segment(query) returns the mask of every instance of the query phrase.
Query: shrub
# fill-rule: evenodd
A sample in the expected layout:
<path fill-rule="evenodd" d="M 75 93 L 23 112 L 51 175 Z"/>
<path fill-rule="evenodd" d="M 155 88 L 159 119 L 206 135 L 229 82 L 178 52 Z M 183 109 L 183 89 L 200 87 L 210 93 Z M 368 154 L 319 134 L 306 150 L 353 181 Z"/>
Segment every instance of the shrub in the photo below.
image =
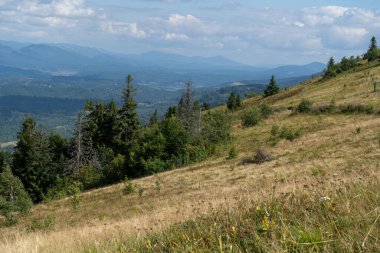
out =
<path fill-rule="evenodd" d="M 237 158 L 238 155 L 237 150 L 235 147 L 231 147 L 230 151 L 229 149 L 229 154 L 228 159 L 233 159 Z"/>
<path fill-rule="evenodd" d="M 88 189 L 100 186 L 102 182 L 103 178 L 103 175 L 101 171 L 94 166 L 93 165 L 89 165 L 87 166 L 81 167 L 77 176 L 77 180 L 82 183 L 85 190 Z"/>
<path fill-rule="evenodd" d="M 287 140 L 292 141 L 299 137 L 300 135 L 300 134 L 299 130 L 295 130 L 285 126 L 283 127 L 282 127 L 279 133 L 279 137 L 282 139 L 286 139 Z"/>
<path fill-rule="evenodd" d="M 291 141 L 295 140 L 295 139 L 300 137 L 300 131 L 298 130 L 293 129 L 286 126 L 281 127 L 281 128 L 277 125 L 272 125 L 271 133 L 270 142 L 272 145 L 276 145 L 277 144 L 279 140 L 284 139 Z"/>
<path fill-rule="evenodd" d="M 67 178 L 63 178 L 57 177 L 55 181 L 54 186 L 49 189 L 44 199 L 46 201 L 60 199 L 66 197 L 71 196 L 78 193 L 82 190 L 83 185 L 79 182 L 73 181 Z"/>
<path fill-rule="evenodd" d="M 268 105 L 266 104 L 264 104 L 260 106 L 260 108 L 261 116 L 265 119 L 269 118 L 273 113 L 273 108 L 272 108 Z"/>
<path fill-rule="evenodd" d="M 159 176 L 155 175 L 155 183 L 157 192 L 160 193 L 161 189 L 162 180 Z"/>
<path fill-rule="evenodd" d="M 74 213 L 78 211 L 80 207 L 80 200 L 78 194 L 74 194 L 71 198 L 70 201 L 70 205 L 71 203 L 72 210 Z"/>
<path fill-rule="evenodd" d="M 339 107 L 339 110 L 340 112 L 345 114 L 358 113 L 363 113 L 370 114 L 374 113 L 374 109 L 373 106 L 369 105 L 353 104 L 348 104 L 344 105 L 340 105 Z"/>
<path fill-rule="evenodd" d="M 255 156 L 254 156 L 252 161 L 255 163 L 259 164 L 269 161 L 274 160 L 274 157 L 270 155 L 270 154 L 263 150 L 259 149 L 256 152 Z"/>
<path fill-rule="evenodd" d="M 249 127 L 257 125 L 260 121 L 261 119 L 261 115 L 257 109 L 255 108 L 251 108 L 251 109 L 247 111 L 243 114 L 241 118 L 242 120 L 242 125 L 245 127 Z"/>
<path fill-rule="evenodd" d="M 142 160 L 142 163 L 141 161 L 144 170 L 144 174 L 149 175 L 155 174 L 166 170 L 169 167 L 167 162 L 164 161 L 159 158 L 155 157 L 151 158 L 147 159 L 149 160 Z"/>
<path fill-rule="evenodd" d="M 317 114 L 324 113 L 332 113 L 334 112 L 336 108 L 335 103 L 334 101 L 331 101 L 330 104 L 326 105 L 321 105 L 314 108 L 313 107 L 313 112 Z"/>
<path fill-rule="evenodd" d="M 302 100 L 297 107 L 297 112 L 300 113 L 309 113 L 311 110 L 312 102 L 306 99 L 302 99 Z"/>
<path fill-rule="evenodd" d="M 40 230 L 50 230 L 54 229 L 56 223 L 56 219 L 54 214 L 52 214 L 47 216 L 42 220 L 33 219 L 31 224 L 29 225 L 28 230 L 28 231 L 33 232 Z"/>
<path fill-rule="evenodd" d="M 132 183 L 128 178 L 129 177 L 125 177 L 124 181 L 124 185 L 123 194 L 127 195 L 133 193 L 134 191 L 134 187 Z"/>

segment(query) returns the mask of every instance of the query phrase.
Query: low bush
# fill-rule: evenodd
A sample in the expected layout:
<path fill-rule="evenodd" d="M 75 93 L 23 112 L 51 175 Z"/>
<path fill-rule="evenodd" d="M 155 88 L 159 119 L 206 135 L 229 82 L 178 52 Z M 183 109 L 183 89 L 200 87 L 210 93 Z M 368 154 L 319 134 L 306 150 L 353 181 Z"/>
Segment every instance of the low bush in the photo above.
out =
<path fill-rule="evenodd" d="M 229 149 L 229 154 L 228 159 L 233 159 L 237 158 L 238 155 L 237 150 L 235 147 L 231 147 L 230 151 Z"/>
<path fill-rule="evenodd" d="M 259 124 L 259 123 L 261 119 L 261 113 L 255 108 L 251 108 L 244 113 L 241 118 L 242 122 L 242 125 L 245 127 L 251 127 Z"/>
<path fill-rule="evenodd" d="M 54 214 L 52 214 L 47 216 L 41 220 L 33 219 L 31 224 L 29 225 L 28 230 L 29 232 L 33 232 L 41 230 L 50 230 L 54 229 L 56 223 L 56 219 Z"/>
<path fill-rule="evenodd" d="M 270 161 L 274 160 L 275 158 L 271 155 L 265 151 L 260 149 L 259 148 L 256 152 L 255 156 L 253 158 L 253 162 L 259 164 Z"/>
<path fill-rule="evenodd" d="M 134 187 L 132 183 L 128 178 L 129 177 L 125 177 L 124 182 L 123 194 L 127 195 L 133 193 L 134 191 Z"/>
<path fill-rule="evenodd" d="M 44 199 L 46 201 L 54 200 L 59 199 L 66 197 L 71 196 L 78 193 L 82 190 L 83 186 L 80 182 L 73 181 L 67 178 L 65 178 L 57 177 L 55 181 L 54 186 L 49 189 Z"/>
<path fill-rule="evenodd" d="M 302 100 L 297 107 L 297 112 L 300 113 L 309 113 L 311 110 L 312 102 L 306 99 L 302 99 Z"/>
<path fill-rule="evenodd" d="M 262 118 L 266 119 L 270 117 L 273 113 L 274 112 L 273 108 L 266 104 L 264 104 L 260 106 L 260 111 Z"/>
<path fill-rule="evenodd" d="M 269 140 L 272 145 L 276 145 L 281 139 L 285 139 L 291 141 L 292 141 L 300 137 L 300 130 L 293 129 L 289 127 L 286 126 L 282 126 L 281 128 L 277 125 L 272 125 L 271 134 L 271 136 Z"/>
<path fill-rule="evenodd" d="M 363 113 L 370 114 L 374 113 L 374 109 L 373 106 L 369 105 L 355 104 L 345 104 L 347 105 L 342 105 L 338 106 L 338 109 L 340 113 L 346 114 L 359 113 Z"/>

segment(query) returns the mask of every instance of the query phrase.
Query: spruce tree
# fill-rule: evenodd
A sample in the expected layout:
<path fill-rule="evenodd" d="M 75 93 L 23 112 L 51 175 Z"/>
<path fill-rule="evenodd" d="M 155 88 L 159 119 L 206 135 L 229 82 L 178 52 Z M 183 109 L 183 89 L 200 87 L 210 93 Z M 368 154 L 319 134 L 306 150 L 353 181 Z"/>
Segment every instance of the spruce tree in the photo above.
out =
<path fill-rule="evenodd" d="M 151 116 L 149 120 L 149 126 L 151 126 L 155 125 L 159 123 L 159 116 L 157 110 L 155 110 L 153 114 Z"/>
<path fill-rule="evenodd" d="M 178 113 L 181 124 L 184 129 L 189 133 L 194 133 L 196 129 L 196 121 L 194 103 L 192 95 L 192 82 L 188 81 L 185 88 L 184 92 L 178 106 Z"/>
<path fill-rule="evenodd" d="M 110 148 L 115 151 L 117 150 L 117 145 L 120 141 L 120 138 L 121 132 L 119 127 L 118 108 L 114 100 L 111 100 L 107 105 L 103 123 L 101 131 L 101 136 L 102 144 Z"/>
<path fill-rule="evenodd" d="M 380 52 L 377 46 L 377 41 L 375 37 L 372 37 L 371 40 L 370 45 L 368 50 L 364 56 L 364 59 L 367 59 L 369 61 L 373 61 L 379 58 L 380 56 Z"/>
<path fill-rule="evenodd" d="M 166 119 L 177 116 L 178 112 L 178 110 L 177 106 L 170 106 L 167 110 L 167 112 L 165 114 L 165 119 Z"/>
<path fill-rule="evenodd" d="M 330 78 L 336 76 L 337 72 L 336 74 L 337 69 L 334 58 L 332 57 L 331 56 L 327 64 L 327 67 L 324 74 L 324 78 Z"/>
<path fill-rule="evenodd" d="M 19 177 L 34 202 L 38 202 L 42 200 L 49 187 L 53 184 L 56 173 L 52 160 L 52 155 L 47 138 L 44 135 L 37 127 L 34 119 L 29 117 L 23 122 L 21 130 L 18 135 L 18 141 L 14 152 L 12 170 L 15 176 Z"/>
<path fill-rule="evenodd" d="M 133 79 L 131 75 L 128 75 L 126 79 L 126 85 L 123 92 L 123 104 L 120 113 L 121 135 L 121 139 L 122 147 L 124 154 L 128 154 L 131 150 L 137 137 L 137 133 L 140 124 L 138 118 L 137 111 L 136 113 L 137 105 L 133 97 L 134 91 L 132 84 Z"/>
<path fill-rule="evenodd" d="M 274 95 L 278 93 L 280 89 L 279 88 L 276 83 L 276 81 L 274 76 L 273 74 L 268 85 L 264 91 L 264 96 L 266 97 Z"/>
<path fill-rule="evenodd" d="M 236 107 L 237 109 L 241 107 L 242 106 L 241 99 L 240 95 L 238 94 L 237 93 L 236 100 Z"/>
<path fill-rule="evenodd" d="M 227 108 L 230 110 L 235 110 L 236 108 L 236 103 L 237 103 L 235 94 L 232 92 L 228 98 L 227 103 Z"/>

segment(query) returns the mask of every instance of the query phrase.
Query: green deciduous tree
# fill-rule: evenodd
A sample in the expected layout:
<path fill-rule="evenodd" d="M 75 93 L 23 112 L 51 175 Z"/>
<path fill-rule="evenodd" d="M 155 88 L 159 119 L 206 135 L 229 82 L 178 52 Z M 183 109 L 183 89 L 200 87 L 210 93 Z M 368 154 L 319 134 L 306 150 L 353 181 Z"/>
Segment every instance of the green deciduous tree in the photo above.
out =
<path fill-rule="evenodd" d="M 21 181 L 15 176 L 14 176 L 9 168 L 0 173 L 0 214 L 8 218 L 10 218 L 12 212 L 19 212 L 23 214 L 28 213 L 33 204 L 31 199 L 25 190 L 23 185 Z"/>

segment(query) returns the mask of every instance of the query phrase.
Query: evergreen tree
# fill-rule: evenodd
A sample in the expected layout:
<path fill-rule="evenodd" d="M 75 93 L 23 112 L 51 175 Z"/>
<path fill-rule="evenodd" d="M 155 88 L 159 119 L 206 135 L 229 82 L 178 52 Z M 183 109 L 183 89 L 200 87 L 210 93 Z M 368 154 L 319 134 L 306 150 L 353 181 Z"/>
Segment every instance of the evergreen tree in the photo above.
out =
<path fill-rule="evenodd" d="M 375 37 L 372 37 L 371 40 L 370 45 L 368 50 L 364 56 L 364 59 L 367 59 L 369 61 L 373 61 L 379 58 L 380 58 L 380 51 L 377 46 L 377 41 Z"/>
<path fill-rule="evenodd" d="M 0 173 L 4 171 L 9 165 L 10 167 L 11 159 L 11 153 L 7 151 L 1 150 L 0 151 Z"/>
<path fill-rule="evenodd" d="M 50 134 L 48 137 L 49 146 L 52 154 L 52 159 L 53 163 L 54 171 L 56 171 L 56 175 L 55 176 L 63 177 L 65 173 L 66 169 L 68 165 L 69 153 L 69 144 L 67 140 L 63 137 L 58 134 L 53 133 L 55 134 Z"/>
<path fill-rule="evenodd" d="M 165 119 L 166 119 L 177 116 L 178 113 L 177 106 L 170 106 L 167 110 L 167 112 L 165 114 Z"/>
<path fill-rule="evenodd" d="M 202 111 L 206 111 L 210 109 L 210 105 L 206 102 L 203 102 L 202 107 L 201 105 Z"/>
<path fill-rule="evenodd" d="M 18 141 L 14 152 L 12 169 L 15 176 L 19 177 L 34 202 L 38 202 L 42 200 L 44 195 L 53 183 L 57 172 L 55 171 L 52 160 L 52 156 L 48 140 L 39 129 L 37 129 L 35 120 L 29 117 L 23 122 L 21 131 L 18 135 Z"/>
<path fill-rule="evenodd" d="M 112 149 L 112 150 L 116 151 L 118 143 L 120 143 L 120 138 L 121 132 L 119 126 L 119 121 L 118 110 L 119 110 L 114 100 L 111 100 L 107 105 L 103 123 L 102 127 L 101 136 L 102 143 L 101 144 Z"/>
<path fill-rule="evenodd" d="M 278 93 L 280 89 L 279 88 L 276 83 L 276 81 L 274 76 L 273 74 L 268 85 L 264 91 L 264 96 L 266 97 L 274 95 Z"/>
<path fill-rule="evenodd" d="M 149 126 L 152 126 L 159 123 L 159 116 L 157 110 L 155 110 L 153 114 L 151 116 L 149 120 Z"/>
<path fill-rule="evenodd" d="M 194 103 L 192 95 L 192 85 L 191 81 L 188 81 L 182 97 L 179 103 L 178 108 L 178 113 L 180 121 L 184 129 L 189 133 L 194 133 L 196 129 L 196 121 L 195 116 Z"/>
<path fill-rule="evenodd" d="M 230 110 L 235 110 L 237 106 L 237 103 L 235 94 L 232 92 L 228 98 L 227 103 L 227 108 Z"/>
<path fill-rule="evenodd" d="M 330 57 L 330 58 L 327 64 L 327 67 L 324 74 L 324 78 L 330 78 L 336 76 L 337 72 L 337 67 L 335 63 L 335 61 L 333 57 Z"/>
<path fill-rule="evenodd" d="M 194 124 L 196 125 L 195 130 L 198 134 L 201 130 L 201 108 L 197 99 L 196 101 L 195 99 L 193 107 L 194 109 Z"/>
<path fill-rule="evenodd" d="M 237 94 L 236 99 L 236 108 L 240 108 L 242 106 L 241 102 L 241 98 L 239 94 Z"/>
<path fill-rule="evenodd" d="M 370 48 L 369 46 L 369 51 L 373 51 L 377 50 L 377 42 L 375 37 L 373 36 L 371 39 Z"/>
<path fill-rule="evenodd" d="M 140 122 L 139 124 L 138 116 L 136 111 L 137 105 L 133 97 L 134 91 L 132 84 L 133 79 L 131 75 L 128 75 L 126 79 L 126 85 L 123 92 L 123 104 L 120 113 L 121 134 L 122 150 L 125 154 L 129 154 L 137 138 L 137 132 L 139 128 Z"/>

